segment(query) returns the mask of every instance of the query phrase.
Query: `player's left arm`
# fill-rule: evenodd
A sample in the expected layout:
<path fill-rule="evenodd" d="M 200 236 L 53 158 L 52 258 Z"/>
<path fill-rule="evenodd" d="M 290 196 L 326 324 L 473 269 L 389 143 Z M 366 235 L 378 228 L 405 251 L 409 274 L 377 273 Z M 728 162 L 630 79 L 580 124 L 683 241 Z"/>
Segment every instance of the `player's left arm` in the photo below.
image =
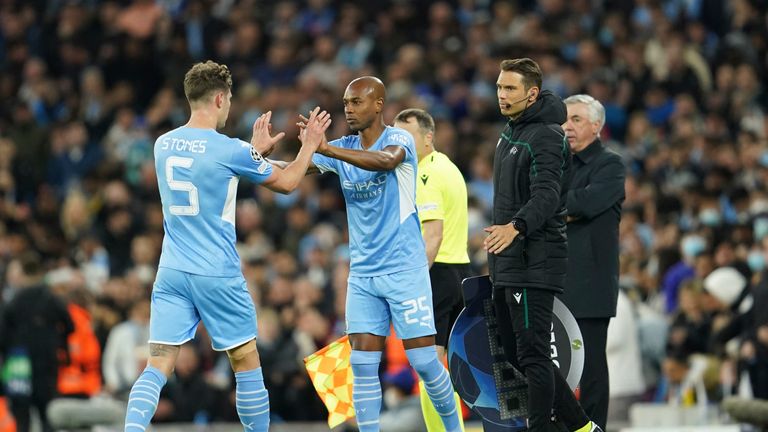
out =
<path fill-rule="evenodd" d="M 343 161 L 365 170 L 374 171 L 390 171 L 395 169 L 405 159 L 406 153 L 405 149 L 401 146 L 397 145 L 389 145 L 378 151 L 372 151 L 342 148 L 330 145 L 322 146 L 317 151 L 322 155 Z"/>
<path fill-rule="evenodd" d="M 274 166 L 283 170 L 286 169 L 290 162 L 287 161 L 271 159 L 272 158 L 265 158 L 268 162 Z M 311 161 L 305 174 L 306 175 L 312 175 L 321 173 L 321 170 Z"/>

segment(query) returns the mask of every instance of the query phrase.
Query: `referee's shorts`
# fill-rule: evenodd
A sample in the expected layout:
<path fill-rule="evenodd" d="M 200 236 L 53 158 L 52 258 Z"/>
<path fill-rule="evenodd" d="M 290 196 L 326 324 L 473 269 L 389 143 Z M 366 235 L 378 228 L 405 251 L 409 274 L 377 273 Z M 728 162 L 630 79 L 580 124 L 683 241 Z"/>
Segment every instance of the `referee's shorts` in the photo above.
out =
<path fill-rule="evenodd" d="M 429 272 L 432 289 L 433 308 L 435 321 L 436 339 L 437 346 L 447 347 L 449 335 L 453 325 L 464 306 L 463 295 L 461 287 L 462 280 L 471 276 L 471 269 L 469 264 L 451 264 L 434 262 Z"/>

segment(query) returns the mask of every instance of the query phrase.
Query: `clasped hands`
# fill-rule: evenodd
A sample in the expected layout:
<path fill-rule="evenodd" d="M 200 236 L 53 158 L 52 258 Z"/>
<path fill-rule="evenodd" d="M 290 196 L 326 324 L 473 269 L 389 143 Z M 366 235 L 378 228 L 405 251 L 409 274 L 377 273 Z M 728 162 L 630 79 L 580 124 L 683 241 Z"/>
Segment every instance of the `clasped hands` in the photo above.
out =
<path fill-rule="evenodd" d="M 325 136 L 325 131 L 331 123 L 331 114 L 324 110 L 322 112 L 318 106 L 310 112 L 309 119 L 300 114 L 301 121 L 297 124 L 300 129 L 298 139 L 305 145 L 317 145 L 314 151 L 320 152 L 324 148 L 329 145 Z M 272 136 L 271 110 L 263 114 L 254 122 L 251 143 L 256 150 L 264 157 L 269 156 L 274 150 L 277 143 L 285 136 L 285 132 L 280 132 Z"/>

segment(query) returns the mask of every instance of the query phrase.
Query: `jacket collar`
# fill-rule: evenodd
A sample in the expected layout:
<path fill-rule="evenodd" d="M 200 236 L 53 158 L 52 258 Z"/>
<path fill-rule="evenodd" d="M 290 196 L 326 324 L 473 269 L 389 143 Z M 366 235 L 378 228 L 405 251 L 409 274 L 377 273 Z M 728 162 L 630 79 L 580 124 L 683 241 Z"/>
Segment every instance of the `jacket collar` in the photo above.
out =
<path fill-rule="evenodd" d="M 553 123 L 561 125 L 567 120 L 567 110 L 565 105 L 560 98 L 549 90 L 542 90 L 539 96 L 534 103 L 527 107 L 517 119 L 513 120 L 509 119 L 507 124 L 511 127 L 527 123 Z"/>
<path fill-rule="evenodd" d="M 574 154 L 574 156 L 580 160 L 583 164 L 588 164 L 600 153 L 602 149 L 602 145 L 600 139 L 598 138 L 589 145 L 582 151 Z"/>

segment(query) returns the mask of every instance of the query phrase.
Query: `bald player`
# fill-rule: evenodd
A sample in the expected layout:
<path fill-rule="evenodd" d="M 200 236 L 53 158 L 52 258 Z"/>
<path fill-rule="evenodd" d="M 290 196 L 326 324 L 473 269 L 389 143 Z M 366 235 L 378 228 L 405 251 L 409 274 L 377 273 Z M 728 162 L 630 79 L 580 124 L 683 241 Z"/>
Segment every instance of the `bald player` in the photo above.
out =
<path fill-rule="evenodd" d="M 322 141 L 310 164 L 309 172 L 332 172 L 339 176 L 347 210 L 351 263 L 346 303 L 346 325 L 352 346 L 351 363 L 354 375 L 353 396 L 358 425 L 361 432 L 378 431 L 381 405 L 381 389 L 378 372 L 382 351 L 392 322 L 398 336 L 402 339 L 410 363 L 424 382 L 427 392 L 448 432 L 461 430 L 449 374 L 438 360 L 435 344 L 435 327 L 432 309 L 432 296 L 425 245 L 421 234 L 415 199 L 416 177 L 418 158 L 412 136 L 405 130 L 385 125 L 382 115 L 386 94 L 384 85 L 378 78 L 367 76 L 353 80 L 346 88 L 343 98 L 345 118 L 353 134 L 330 142 Z"/>

